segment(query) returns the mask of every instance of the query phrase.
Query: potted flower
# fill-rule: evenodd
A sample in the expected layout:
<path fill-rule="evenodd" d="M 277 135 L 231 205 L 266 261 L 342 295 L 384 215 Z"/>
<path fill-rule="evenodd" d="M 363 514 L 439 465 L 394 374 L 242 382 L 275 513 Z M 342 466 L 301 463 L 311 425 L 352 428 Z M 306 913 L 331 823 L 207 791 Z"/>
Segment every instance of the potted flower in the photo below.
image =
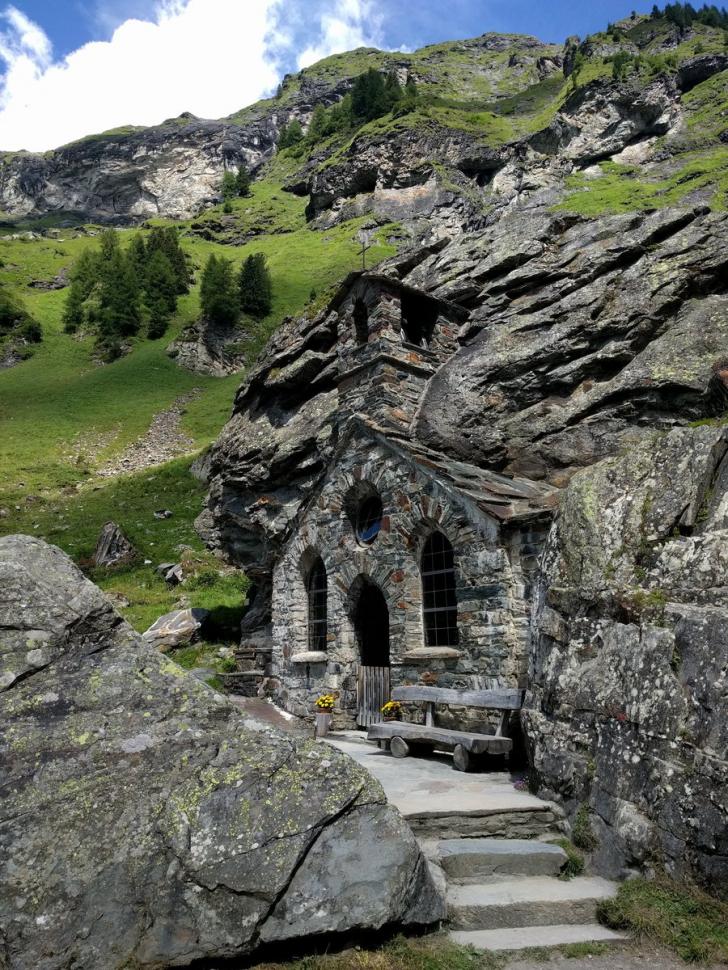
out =
<path fill-rule="evenodd" d="M 385 721 L 397 721 L 401 719 L 402 706 L 400 702 L 392 700 L 390 700 L 381 708 L 381 712 Z"/>
<path fill-rule="evenodd" d="M 335 703 L 335 698 L 333 694 L 324 694 L 317 699 L 315 703 L 316 709 L 316 714 L 315 737 L 320 738 L 325 737 L 328 733 L 331 725 L 332 715 Z"/>

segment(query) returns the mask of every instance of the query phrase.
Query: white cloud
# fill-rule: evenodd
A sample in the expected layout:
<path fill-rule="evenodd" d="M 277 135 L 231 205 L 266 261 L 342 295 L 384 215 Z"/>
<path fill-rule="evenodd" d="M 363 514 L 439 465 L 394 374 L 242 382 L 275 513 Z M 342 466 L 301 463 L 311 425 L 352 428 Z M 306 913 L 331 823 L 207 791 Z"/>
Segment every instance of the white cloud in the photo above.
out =
<path fill-rule="evenodd" d="M 365 46 L 381 46 L 381 20 L 371 0 L 342 0 L 336 6 L 336 14 L 325 13 L 321 15 L 319 39 L 305 48 L 297 57 L 297 64 L 300 69 L 332 54 Z"/>
<path fill-rule="evenodd" d="M 280 58 L 306 64 L 323 56 L 375 41 L 379 29 L 371 0 L 325 0 L 313 17 L 307 0 L 303 11 L 287 0 L 158 0 L 149 19 L 127 19 L 115 29 L 109 41 L 88 43 L 58 62 L 53 60 L 51 43 L 41 28 L 12 5 L 0 12 L 0 60 L 6 67 L 0 79 L 0 150 L 47 150 L 88 134 L 127 124 L 150 125 L 188 110 L 202 117 L 222 117 L 273 91 L 280 73 Z M 306 47 L 299 57 L 290 47 L 303 33 Z"/>

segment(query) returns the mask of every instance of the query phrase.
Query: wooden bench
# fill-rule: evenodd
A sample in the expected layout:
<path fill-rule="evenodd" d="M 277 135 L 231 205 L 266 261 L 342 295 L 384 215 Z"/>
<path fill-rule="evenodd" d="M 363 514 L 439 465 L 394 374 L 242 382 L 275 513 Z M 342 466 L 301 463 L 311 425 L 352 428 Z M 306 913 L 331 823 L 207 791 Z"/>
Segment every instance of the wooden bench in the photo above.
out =
<path fill-rule="evenodd" d="M 381 746 L 388 747 L 394 757 L 405 758 L 412 749 L 420 748 L 453 750 L 453 767 L 466 772 L 471 766 L 471 757 L 485 754 L 504 755 L 511 751 L 514 741 L 507 735 L 508 723 L 511 712 L 522 707 L 524 691 L 520 689 L 501 689 L 477 691 L 460 691 L 452 689 L 418 686 L 404 686 L 392 689 L 392 699 L 404 703 L 424 702 L 426 706 L 425 725 L 397 721 L 376 723 L 369 727 L 368 738 L 379 741 Z M 491 735 L 452 730 L 435 726 L 434 718 L 436 704 L 442 704 L 500 711 L 501 717 L 495 734 Z"/>

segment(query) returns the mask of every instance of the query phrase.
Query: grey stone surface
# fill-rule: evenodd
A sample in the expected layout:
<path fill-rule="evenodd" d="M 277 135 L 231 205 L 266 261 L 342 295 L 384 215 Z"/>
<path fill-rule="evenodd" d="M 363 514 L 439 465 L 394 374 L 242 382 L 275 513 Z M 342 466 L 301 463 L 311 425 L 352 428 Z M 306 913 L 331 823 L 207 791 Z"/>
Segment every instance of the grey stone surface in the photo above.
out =
<path fill-rule="evenodd" d="M 485 885 L 451 885 L 448 889 L 447 903 L 449 921 L 456 929 L 475 929 L 595 923 L 597 903 L 616 894 L 616 884 L 600 877 L 579 877 L 565 882 L 546 875 L 495 880 Z"/>
<path fill-rule="evenodd" d="M 597 923 L 575 924 L 507 928 L 486 930 L 457 930 L 450 933 L 451 939 L 459 945 L 489 951 L 514 951 L 532 948 L 549 947 L 591 942 L 603 942 L 616 943 L 626 939 L 625 934 L 618 933 Z M 572 959 L 568 966 L 579 966 Z"/>
<path fill-rule="evenodd" d="M 460 882 L 472 882 L 496 874 L 543 875 L 557 876 L 567 861 L 566 853 L 559 845 L 524 839 L 471 839 L 440 840 L 437 847 L 437 858 L 449 877 Z"/>
<path fill-rule="evenodd" d="M 133 546 L 121 529 L 116 523 L 110 521 L 104 525 L 99 536 L 93 558 L 94 564 L 99 567 L 118 566 L 128 564 L 133 561 L 137 554 Z"/>
<path fill-rule="evenodd" d="M 596 846 L 595 862 L 603 871 L 618 874 L 628 868 L 665 868 L 676 877 L 692 874 L 721 894 L 728 885 L 728 654 L 725 637 L 728 604 L 726 561 L 728 545 L 728 431 L 718 424 L 657 434 L 623 457 L 606 460 L 575 476 L 564 497 L 560 514 L 549 541 L 534 609 L 530 680 L 523 717 L 539 792 L 563 800 L 572 820 L 588 820 Z"/>
<path fill-rule="evenodd" d="M 188 608 L 181 610 L 173 611 L 158 618 L 143 634 L 143 639 L 152 646 L 163 652 L 184 645 L 192 643 L 198 636 L 209 614 L 207 610 L 199 608 Z"/>
<path fill-rule="evenodd" d="M 28 536 L 0 538 L 0 794 L 4 822 L 0 830 L 0 951 L 11 970 L 50 970 L 63 967 L 164 966 L 249 953 L 259 942 L 396 922 L 437 920 L 443 915 L 442 900 L 433 893 L 426 863 L 404 821 L 386 802 L 380 786 L 344 754 L 246 719 L 239 710 L 150 647 L 118 616 L 104 597 L 58 549 Z"/>

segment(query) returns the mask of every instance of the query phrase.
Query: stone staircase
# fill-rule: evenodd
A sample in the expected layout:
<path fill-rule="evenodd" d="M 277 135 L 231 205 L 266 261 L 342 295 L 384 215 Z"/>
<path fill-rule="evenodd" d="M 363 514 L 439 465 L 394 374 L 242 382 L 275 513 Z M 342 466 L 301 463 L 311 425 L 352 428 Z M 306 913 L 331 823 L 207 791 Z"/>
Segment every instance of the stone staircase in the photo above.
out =
<path fill-rule="evenodd" d="M 511 950 L 592 941 L 617 941 L 624 937 L 596 923 L 596 908 L 600 901 L 614 895 L 617 885 L 600 877 L 580 876 L 567 880 L 558 877 L 568 859 L 563 849 L 552 843 L 527 839 L 482 838 L 459 838 L 426 843 L 424 848 L 431 860 L 443 868 L 447 881 L 447 902 L 451 937 L 458 943 L 488 950 Z"/>

